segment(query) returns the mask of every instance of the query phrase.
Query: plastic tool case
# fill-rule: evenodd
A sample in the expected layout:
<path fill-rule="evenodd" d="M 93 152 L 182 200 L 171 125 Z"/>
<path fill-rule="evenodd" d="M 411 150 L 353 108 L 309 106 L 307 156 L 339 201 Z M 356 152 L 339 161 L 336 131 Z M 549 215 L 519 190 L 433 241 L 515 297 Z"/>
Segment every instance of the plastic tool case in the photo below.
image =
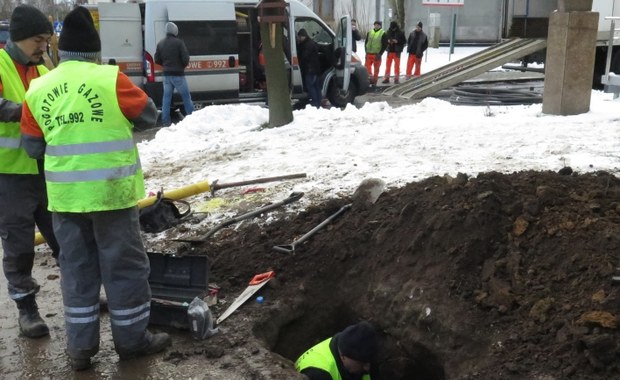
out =
<path fill-rule="evenodd" d="M 204 298 L 208 291 L 208 261 L 207 256 L 190 255 L 184 256 L 177 256 L 158 253 L 148 252 L 151 270 L 149 280 L 152 295 L 150 323 L 154 325 L 162 325 L 185 329 L 189 328 L 187 309 L 191 301 L 196 297 Z"/>

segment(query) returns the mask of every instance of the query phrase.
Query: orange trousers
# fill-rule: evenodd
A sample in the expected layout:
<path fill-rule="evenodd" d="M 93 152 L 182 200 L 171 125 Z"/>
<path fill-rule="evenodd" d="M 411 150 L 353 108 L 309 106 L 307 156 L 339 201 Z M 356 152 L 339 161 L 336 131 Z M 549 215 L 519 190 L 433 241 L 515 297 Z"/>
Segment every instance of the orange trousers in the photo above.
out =
<path fill-rule="evenodd" d="M 395 79 L 398 79 L 400 75 L 400 53 L 390 52 L 389 51 L 387 58 L 387 63 L 384 80 L 385 79 L 389 79 L 391 71 L 391 67 L 394 63 L 394 67 Z"/>
<path fill-rule="evenodd" d="M 407 62 L 406 71 L 406 77 L 409 78 L 412 76 L 412 71 L 415 65 L 414 77 L 415 76 L 420 76 L 421 66 L 421 62 L 422 58 L 417 58 L 415 54 L 409 54 Z"/>
<path fill-rule="evenodd" d="M 368 72 L 369 78 L 373 78 L 374 82 L 371 79 L 371 83 L 375 83 L 376 83 L 378 79 L 379 71 L 381 64 L 381 58 L 377 59 L 376 56 L 378 54 L 366 54 L 365 61 L 365 66 Z"/>

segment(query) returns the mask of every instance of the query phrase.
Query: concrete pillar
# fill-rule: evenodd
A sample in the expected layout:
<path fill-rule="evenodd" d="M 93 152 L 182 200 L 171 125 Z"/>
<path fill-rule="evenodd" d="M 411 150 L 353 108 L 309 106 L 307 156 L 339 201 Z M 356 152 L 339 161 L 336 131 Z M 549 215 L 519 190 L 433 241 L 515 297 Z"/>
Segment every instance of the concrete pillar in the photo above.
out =
<path fill-rule="evenodd" d="M 574 115 L 588 112 L 590 105 L 595 56 L 599 13 L 595 12 L 583 11 L 570 11 L 571 7 L 560 7 L 566 11 L 553 12 L 549 19 L 549 25 L 545 69 L 545 78 L 543 98 L 543 113 L 558 115 Z"/>

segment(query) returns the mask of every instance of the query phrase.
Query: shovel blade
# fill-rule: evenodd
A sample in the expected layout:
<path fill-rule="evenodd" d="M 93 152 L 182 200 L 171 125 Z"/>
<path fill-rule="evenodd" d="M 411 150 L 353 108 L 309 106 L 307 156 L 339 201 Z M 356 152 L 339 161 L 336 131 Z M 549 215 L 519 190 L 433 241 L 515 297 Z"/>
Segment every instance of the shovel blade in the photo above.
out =
<path fill-rule="evenodd" d="M 383 192 L 385 188 L 385 183 L 383 180 L 376 178 L 367 178 L 369 179 L 364 179 L 355 191 L 353 195 L 353 199 L 357 202 L 361 202 L 370 204 L 374 204 Z"/>

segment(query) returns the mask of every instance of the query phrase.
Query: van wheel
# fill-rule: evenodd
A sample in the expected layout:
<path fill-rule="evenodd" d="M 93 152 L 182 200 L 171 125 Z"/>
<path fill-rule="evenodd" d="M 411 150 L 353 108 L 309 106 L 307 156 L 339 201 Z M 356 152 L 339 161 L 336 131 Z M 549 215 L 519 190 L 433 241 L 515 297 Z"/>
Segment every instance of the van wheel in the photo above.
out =
<path fill-rule="evenodd" d="M 338 85 L 337 80 L 332 80 L 329 87 L 327 97 L 331 104 L 337 107 L 344 108 L 348 103 L 352 103 L 357 95 L 358 89 L 357 83 L 353 81 L 350 81 L 348 91 L 343 91 Z"/>

